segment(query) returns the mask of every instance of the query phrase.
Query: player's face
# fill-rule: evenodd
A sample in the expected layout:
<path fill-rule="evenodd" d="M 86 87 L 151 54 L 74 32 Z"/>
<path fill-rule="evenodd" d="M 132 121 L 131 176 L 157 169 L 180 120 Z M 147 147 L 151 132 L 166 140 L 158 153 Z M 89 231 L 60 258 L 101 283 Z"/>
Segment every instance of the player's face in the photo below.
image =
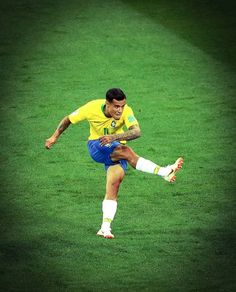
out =
<path fill-rule="evenodd" d="M 111 103 L 107 101 L 106 102 L 106 114 L 111 117 L 112 117 L 116 120 L 119 120 L 123 112 L 125 104 L 126 104 L 126 99 L 119 101 L 115 99 L 113 99 L 113 101 Z"/>

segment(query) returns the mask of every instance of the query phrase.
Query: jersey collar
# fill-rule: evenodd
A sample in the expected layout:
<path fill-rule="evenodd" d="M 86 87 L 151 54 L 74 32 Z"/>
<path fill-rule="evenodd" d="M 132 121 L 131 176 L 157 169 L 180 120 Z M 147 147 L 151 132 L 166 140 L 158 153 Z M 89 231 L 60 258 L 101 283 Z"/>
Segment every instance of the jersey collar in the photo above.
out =
<path fill-rule="evenodd" d="M 105 112 L 106 104 L 102 104 L 101 109 L 103 113 L 106 118 L 110 118 L 112 117 L 107 117 L 105 114 Z"/>

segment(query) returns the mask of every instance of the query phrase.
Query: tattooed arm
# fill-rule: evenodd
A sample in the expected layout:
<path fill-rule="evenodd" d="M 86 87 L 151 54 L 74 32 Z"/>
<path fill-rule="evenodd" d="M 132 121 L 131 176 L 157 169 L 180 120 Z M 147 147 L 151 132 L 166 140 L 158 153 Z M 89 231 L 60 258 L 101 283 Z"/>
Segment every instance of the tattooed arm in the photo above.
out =
<path fill-rule="evenodd" d="M 141 131 L 139 127 L 139 126 L 135 125 L 137 126 L 132 126 L 125 132 L 120 134 L 116 134 L 106 135 L 99 138 L 101 139 L 99 139 L 102 145 L 105 145 L 110 143 L 114 141 L 126 141 L 133 140 L 140 137 L 141 135 Z"/>
<path fill-rule="evenodd" d="M 52 145 L 56 143 L 59 137 L 64 131 L 64 130 L 68 128 L 68 127 L 71 123 L 68 117 L 68 116 L 64 117 L 63 119 L 59 124 L 56 130 L 51 137 L 46 140 L 45 145 L 46 149 L 50 149 L 52 146 Z"/>

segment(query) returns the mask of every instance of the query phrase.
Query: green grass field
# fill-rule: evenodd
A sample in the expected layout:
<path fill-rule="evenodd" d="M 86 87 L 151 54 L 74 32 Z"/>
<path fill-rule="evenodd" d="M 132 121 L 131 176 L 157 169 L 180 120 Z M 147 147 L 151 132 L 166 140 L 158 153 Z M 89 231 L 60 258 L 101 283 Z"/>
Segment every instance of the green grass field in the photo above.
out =
<path fill-rule="evenodd" d="M 235 246 L 235 190 L 236 108 L 235 95 L 236 71 L 235 4 L 233 0 L 197 1 L 86 0 L 40 0 L 2 0 L 0 4 L 1 18 L 0 74 L 1 96 L 1 208 L 0 291 L 190 291 L 236 291 Z M 103 166 L 92 161 L 87 152 L 88 126 L 86 122 L 70 127 L 51 151 L 44 150 L 44 142 L 52 133 L 62 118 L 89 100 L 104 97 L 106 90 L 111 87 L 120 87 L 125 91 L 142 129 L 142 137 L 128 144 L 140 155 L 163 165 L 173 162 L 180 155 L 184 155 L 185 163 L 173 186 L 158 177 L 138 172 L 130 168 L 120 190 L 118 211 L 113 224 L 114 240 L 106 240 L 95 236 L 101 222 L 101 204 L 105 190 L 105 174 Z"/>

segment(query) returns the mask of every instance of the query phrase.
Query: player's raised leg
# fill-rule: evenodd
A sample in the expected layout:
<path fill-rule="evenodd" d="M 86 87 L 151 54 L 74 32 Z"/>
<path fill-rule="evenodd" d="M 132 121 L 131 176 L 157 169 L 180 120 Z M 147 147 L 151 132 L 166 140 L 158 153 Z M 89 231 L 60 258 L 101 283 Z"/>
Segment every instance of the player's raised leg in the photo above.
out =
<path fill-rule="evenodd" d="M 183 158 L 178 158 L 174 164 L 163 167 L 160 166 L 153 162 L 142 157 L 139 157 L 130 147 L 122 145 L 118 146 L 118 148 L 117 146 L 111 155 L 111 160 L 116 161 L 123 159 L 127 160 L 130 165 L 134 168 L 136 169 L 147 173 L 156 174 L 162 177 L 167 181 L 171 183 L 175 181 L 176 177 L 176 173 L 182 166 L 183 162 Z"/>
<path fill-rule="evenodd" d="M 103 217 L 103 221 L 101 227 L 101 228 L 97 233 L 97 235 L 102 236 L 105 238 L 114 238 L 114 236 L 111 232 L 111 222 L 113 221 L 117 208 L 117 199 L 119 188 L 125 174 L 124 170 L 123 169 L 120 164 L 110 166 L 107 170 L 106 194 L 102 204 Z"/>

